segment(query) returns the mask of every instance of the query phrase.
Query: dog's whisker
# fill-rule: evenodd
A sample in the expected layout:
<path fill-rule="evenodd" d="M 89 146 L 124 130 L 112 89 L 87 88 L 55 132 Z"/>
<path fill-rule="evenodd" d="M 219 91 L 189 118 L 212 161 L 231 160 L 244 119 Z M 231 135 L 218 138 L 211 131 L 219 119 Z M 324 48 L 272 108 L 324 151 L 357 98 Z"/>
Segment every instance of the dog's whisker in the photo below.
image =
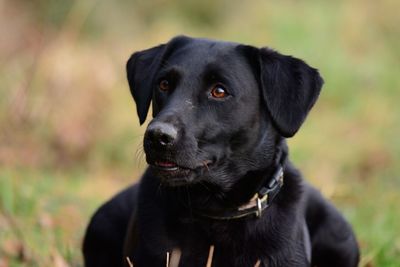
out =
<path fill-rule="evenodd" d="M 208 170 L 206 171 L 209 171 L 208 163 L 205 161 L 203 161 L 203 163 L 204 167 Z"/>
<path fill-rule="evenodd" d="M 135 153 L 135 159 L 137 163 L 138 161 L 138 163 L 144 159 L 144 152 L 139 149 L 137 149 Z"/>
<path fill-rule="evenodd" d="M 144 161 L 145 157 L 144 149 L 142 145 L 143 144 L 138 144 L 135 151 L 135 162 L 136 162 L 138 169 L 140 165 L 143 161 Z"/>

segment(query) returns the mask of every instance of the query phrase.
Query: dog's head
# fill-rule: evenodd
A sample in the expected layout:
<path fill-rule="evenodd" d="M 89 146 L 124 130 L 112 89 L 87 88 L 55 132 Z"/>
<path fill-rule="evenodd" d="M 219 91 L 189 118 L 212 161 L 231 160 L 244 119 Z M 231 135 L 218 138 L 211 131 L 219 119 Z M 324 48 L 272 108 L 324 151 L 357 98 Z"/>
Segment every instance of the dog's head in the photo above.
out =
<path fill-rule="evenodd" d="M 141 125 L 145 120 L 152 101 L 153 119 L 149 124 L 145 133 L 144 146 L 147 161 L 152 168 L 153 173 L 159 177 L 166 183 L 174 186 L 201 182 L 215 185 L 224 190 L 229 190 L 237 180 L 248 172 L 268 167 L 274 160 L 277 143 L 284 138 L 293 136 L 298 130 L 318 97 L 323 82 L 317 70 L 310 67 L 302 60 L 280 54 L 268 48 L 259 48 L 232 43 L 190 38 L 181 36 L 159 46 L 133 54 L 127 64 L 127 72 L 130 89 L 136 103 L 139 118 Z"/>

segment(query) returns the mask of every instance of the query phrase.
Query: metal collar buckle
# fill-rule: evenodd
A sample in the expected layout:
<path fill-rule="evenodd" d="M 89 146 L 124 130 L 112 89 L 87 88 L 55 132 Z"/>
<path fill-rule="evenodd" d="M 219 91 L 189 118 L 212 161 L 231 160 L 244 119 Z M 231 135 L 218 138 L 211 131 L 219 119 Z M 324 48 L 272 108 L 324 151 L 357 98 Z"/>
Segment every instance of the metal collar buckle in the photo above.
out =
<path fill-rule="evenodd" d="M 262 208 L 261 199 L 259 198 L 257 198 L 257 210 L 256 215 L 259 219 L 261 217 L 262 213 Z"/>

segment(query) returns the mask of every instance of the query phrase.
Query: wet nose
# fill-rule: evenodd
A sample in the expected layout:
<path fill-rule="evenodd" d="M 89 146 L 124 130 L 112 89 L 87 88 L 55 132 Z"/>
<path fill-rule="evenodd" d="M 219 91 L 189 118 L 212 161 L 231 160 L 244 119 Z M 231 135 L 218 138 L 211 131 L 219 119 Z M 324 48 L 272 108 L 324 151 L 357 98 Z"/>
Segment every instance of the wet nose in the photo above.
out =
<path fill-rule="evenodd" d="M 158 122 L 154 122 L 150 124 L 149 125 L 146 131 L 145 138 L 149 140 L 154 145 L 162 146 L 163 147 L 168 145 L 172 145 L 177 138 L 178 133 L 176 128 L 171 124 L 170 123 Z"/>

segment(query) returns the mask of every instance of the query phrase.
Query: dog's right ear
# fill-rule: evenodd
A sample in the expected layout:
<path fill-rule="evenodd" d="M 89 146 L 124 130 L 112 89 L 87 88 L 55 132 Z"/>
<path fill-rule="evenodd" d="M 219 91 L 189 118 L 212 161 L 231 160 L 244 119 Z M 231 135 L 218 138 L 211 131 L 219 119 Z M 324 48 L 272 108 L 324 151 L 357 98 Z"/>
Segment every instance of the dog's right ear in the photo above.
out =
<path fill-rule="evenodd" d="M 139 118 L 140 124 L 143 124 L 146 119 L 151 101 L 153 92 L 152 86 L 154 75 L 158 68 L 161 62 L 162 55 L 166 45 L 163 44 L 156 47 L 134 53 L 130 58 L 126 64 L 127 76 L 131 93 L 135 101 L 137 109 L 137 113 Z"/>
<path fill-rule="evenodd" d="M 268 48 L 263 48 L 259 49 L 251 46 L 241 45 L 237 49 L 244 52 L 255 75 L 258 80 L 262 98 L 276 128 L 283 137 L 292 137 L 298 130 L 304 121 L 311 108 L 312 108 L 318 97 L 323 84 L 323 80 L 317 70 L 307 65 L 304 61 L 291 56 L 283 55 L 275 51 Z"/>

